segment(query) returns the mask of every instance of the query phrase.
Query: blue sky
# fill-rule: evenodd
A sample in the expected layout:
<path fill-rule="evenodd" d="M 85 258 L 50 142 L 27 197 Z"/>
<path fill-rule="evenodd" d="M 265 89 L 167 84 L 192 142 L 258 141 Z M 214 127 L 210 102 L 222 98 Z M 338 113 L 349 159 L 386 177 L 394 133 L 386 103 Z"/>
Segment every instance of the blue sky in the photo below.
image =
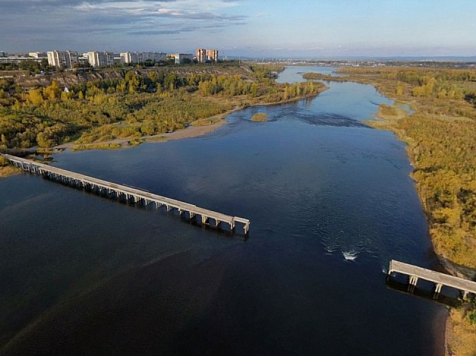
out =
<path fill-rule="evenodd" d="M 308 58 L 354 56 L 476 56 L 476 0 L 299 0 L 139 0 L 135 1 L 117 0 L 0 0 L 0 51 L 17 52 L 58 49 L 88 50 L 190 52 L 198 47 L 217 48 L 223 54 L 233 56 L 239 55 L 255 57 L 301 57 Z"/>

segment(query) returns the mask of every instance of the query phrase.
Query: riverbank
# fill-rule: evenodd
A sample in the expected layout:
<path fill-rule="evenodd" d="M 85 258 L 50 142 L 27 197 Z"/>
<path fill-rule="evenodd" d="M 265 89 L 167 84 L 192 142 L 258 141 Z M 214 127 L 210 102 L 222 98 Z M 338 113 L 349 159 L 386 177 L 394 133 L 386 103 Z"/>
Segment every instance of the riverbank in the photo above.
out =
<path fill-rule="evenodd" d="M 10 166 L 6 166 L 4 167 L 0 167 L 0 178 L 5 178 L 17 174 L 22 173 L 20 172 L 22 171 L 17 168 Z"/>
<path fill-rule="evenodd" d="M 430 107 L 436 99 L 414 96 L 415 90 L 380 73 L 373 77 L 367 75 L 360 77 L 354 74 L 349 77 L 337 79 L 373 85 L 380 93 L 394 100 L 396 104 L 392 106 L 381 105 L 375 119 L 365 123 L 375 128 L 392 131 L 403 142 L 407 144 L 406 151 L 414 170 L 411 175 L 415 182 L 417 192 L 430 228 L 430 236 L 435 252 L 446 271 L 451 274 L 470 279 L 474 279 L 476 273 L 474 255 L 476 243 L 471 237 L 469 225 L 464 225 L 471 215 L 464 206 L 466 200 L 470 201 L 473 192 L 472 187 L 475 180 L 471 178 L 472 170 L 460 168 L 462 164 L 469 163 L 465 154 L 467 143 L 471 144 L 474 130 L 467 127 L 474 127 L 473 113 L 466 102 L 447 99 L 462 112 L 466 113 L 468 117 L 448 113 L 444 114 L 447 105 L 440 97 L 435 108 Z M 450 310 L 444 322 L 445 327 L 444 340 L 446 355 L 471 356 L 476 355 L 476 326 L 469 321 L 468 314 L 471 305 L 466 303 L 462 307 Z M 439 199 L 446 199 L 443 207 L 439 207 L 436 187 L 442 192 Z M 401 103 L 408 105 L 413 112 L 411 114 L 402 108 Z M 457 234 L 451 232 L 454 228 Z M 457 157 L 453 163 L 453 156 Z M 447 174 L 451 174 L 450 181 Z"/>
<path fill-rule="evenodd" d="M 442 324 L 444 340 L 443 338 L 444 351 L 446 356 L 472 356 L 476 355 L 476 327 L 470 323 L 467 317 L 468 307 L 465 303 L 462 307 L 455 309 L 449 309 L 443 321 L 441 317 L 437 317 L 437 322 Z M 415 157 L 415 144 L 409 143 L 403 130 L 398 130 L 398 122 L 408 116 L 407 112 L 396 105 L 391 107 L 381 106 L 376 116 L 376 120 L 365 122 L 376 129 L 389 130 L 395 133 L 399 140 L 408 144 L 406 148 L 407 154 L 413 167 L 418 167 L 418 163 Z M 473 279 L 476 273 L 474 269 L 467 268 L 457 265 L 440 255 L 435 248 L 435 252 L 441 264 L 448 273 L 463 278 Z M 425 200 L 421 185 L 417 177 L 412 172 L 411 176 L 415 181 L 419 198 L 425 213 L 426 218 L 430 222 L 432 217 Z M 430 234 L 433 244 L 435 244 L 434 235 Z M 412 103 L 404 103 L 410 105 Z"/>
<path fill-rule="evenodd" d="M 463 266 L 476 270 L 476 236 L 474 228 L 476 221 L 476 188 L 473 184 L 476 180 L 476 158 L 473 151 L 472 145 L 476 137 L 476 110 L 473 102 L 469 99 L 472 87 L 459 73 L 441 68 L 433 72 L 426 70 L 401 67 L 403 68 L 363 68 L 342 70 L 346 77 L 335 78 L 328 76 L 327 80 L 346 81 L 372 85 L 382 94 L 394 100 L 396 105 L 381 105 L 376 119 L 366 123 L 373 127 L 394 132 L 400 140 L 408 145 L 406 149 L 414 170 L 411 175 L 416 183 L 416 188 L 427 216 L 434 248 L 437 254 L 459 266 Z M 411 112 L 405 112 L 399 103 L 404 103 L 409 107 Z M 321 75 L 309 76 L 306 77 L 321 78 Z M 445 86 L 452 90 L 446 92 Z M 429 81 L 429 85 L 420 83 Z M 471 273 L 467 278 L 473 278 Z"/>
<path fill-rule="evenodd" d="M 144 143 L 159 143 L 203 136 L 214 131 L 227 124 L 226 117 L 234 113 L 242 110 L 248 107 L 260 107 L 282 105 L 314 98 L 329 88 L 325 86 L 319 92 L 295 97 L 277 102 L 263 102 L 259 101 L 237 106 L 221 114 L 215 115 L 207 118 L 196 120 L 186 127 L 172 132 L 138 138 L 134 137 L 116 139 L 102 142 L 86 143 L 82 143 L 72 142 L 58 145 L 50 150 L 56 154 L 69 149 L 74 151 L 91 150 L 107 150 L 132 148 Z M 8 166 L 0 167 L 0 178 L 8 177 L 19 172 L 13 167 Z M 43 149 L 39 149 L 35 147 L 26 150 L 32 154 L 38 153 L 43 154 Z"/>
<path fill-rule="evenodd" d="M 140 138 L 133 137 L 113 140 L 102 142 L 86 144 L 79 144 L 74 142 L 60 145 L 54 147 L 55 150 L 71 149 L 77 151 L 81 150 L 110 149 L 120 149 L 131 148 L 144 143 L 162 143 L 170 141 L 203 136 L 214 131 L 227 124 L 226 117 L 234 113 L 242 110 L 248 107 L 261 107 L 287 104 L 317 97 L 320 94 L 329 88 L 326 87 L 318 93 L 305 95 L 278 102 L 265 102 L 247 103 L 246 105 L 238 106 L 221 114 L 215 115 L 208 118 L 201 119 L 193 122 L 185 128 L 177 130 L 172 132 Z"/>

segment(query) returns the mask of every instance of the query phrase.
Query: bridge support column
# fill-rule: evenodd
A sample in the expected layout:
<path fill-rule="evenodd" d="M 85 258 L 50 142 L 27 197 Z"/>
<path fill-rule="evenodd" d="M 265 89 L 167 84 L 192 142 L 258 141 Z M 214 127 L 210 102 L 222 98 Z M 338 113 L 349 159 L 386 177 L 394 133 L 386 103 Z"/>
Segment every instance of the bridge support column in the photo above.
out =
<path fill-rule="evenodd" d="M 248 235 L 249 227 L 249 223 L 246 223 L 244 226 L 244 234 L 247 235 Z"/>
<path fill-rule="evenodd" d="M 389 272 L 388 270 L 386 281 L 388 282 L 390 278 L 392 273 L 393 273 L 393 270 L 389 269 Z"/>
<path fill-rule="evenodd" d="M 409 292 L 413 292 L 416 286 L 418 281 L 418 277 L 414 276 L 408 276 L 410 277 L 409 281 L 408 290 Z"/>
<path fill-rule="evenodd" d="M 203 215 L 202 214 L 201 219 L 202 224 L 206 224 L 208 220 L 208 217 Z"/>
<path fill-rule="evenodd" d="M 443 286 L 442 284 L 436 284 L 435 289 L 434 296 L 433 294 L 433 299 L 438 299 L 440 293 Z"/>

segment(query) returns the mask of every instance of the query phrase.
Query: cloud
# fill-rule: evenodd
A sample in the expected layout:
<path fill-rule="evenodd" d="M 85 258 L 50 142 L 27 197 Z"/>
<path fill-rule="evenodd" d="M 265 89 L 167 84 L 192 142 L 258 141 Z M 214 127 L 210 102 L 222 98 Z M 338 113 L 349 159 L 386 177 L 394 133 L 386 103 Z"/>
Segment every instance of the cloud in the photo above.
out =
<path fill-rule="evenodd" d="M 136 1 L 98 1 L 94 2 L 92 1 L 82 2 L 73 6 L 75 10 L 86 12 L 106 12 L 112 15 L 116 14 L 125 13 L 139 16 L 144 15 L 178 19 L 179 18 L 197 20 L 242 20 L 245 16 L 233 16 L 222 13 L 221 10 L 229 9 L 236 6 L 236 1 L 210 0 L 205 0 L 201 1 L 193 0 L 155 1 L 140 0 Z"/>
<path fill-rule="evenodd" d="M 236 14 L 235 8 L 241 5 L 239 0 L 86 0 L 0 0 L 0 32 L 15 32 L 18 43 L 23 43 L 32 38 L 46 39 L 49 33 L 48 42 L 69 43 L 68 39 L 74 37 L 78 39 L 82 36 L 89 42 L 94 42 L 97 38 L 86 35 L 102 36 L 109 36 L 117 39 L 123 36 L 169 36 L 184 33 L 196 32 L 202 30 L 208 32 L 231 26 L 243 25 L 249 17 Z"/>

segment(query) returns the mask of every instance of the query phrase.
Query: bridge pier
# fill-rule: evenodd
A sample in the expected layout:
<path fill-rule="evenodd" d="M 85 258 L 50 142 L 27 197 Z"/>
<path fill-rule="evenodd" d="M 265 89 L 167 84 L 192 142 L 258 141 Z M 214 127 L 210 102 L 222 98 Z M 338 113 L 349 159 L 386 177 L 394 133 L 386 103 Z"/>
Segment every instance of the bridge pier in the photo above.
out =
<path fill-rule="evenodd" d="M 440 293 L 443 286 L 443 284 L 439 284 L 439 283 L 435 285 L 435 289 L 433 297 L 434 300 L 438 299 Z"/>
<path fill-rule="evenodd" d="M 244 226 L 244 234 L 247 235 L 248 235 L 249 227 L 249 223 L 246 223 Z"/>
<path fill-rule="evenodd" d="M 418 277 L 414 276 L 410 276 L 409 281 L 408 290 L 409 292 L 413 292 L 416 286 L 418 281 Z"/>

